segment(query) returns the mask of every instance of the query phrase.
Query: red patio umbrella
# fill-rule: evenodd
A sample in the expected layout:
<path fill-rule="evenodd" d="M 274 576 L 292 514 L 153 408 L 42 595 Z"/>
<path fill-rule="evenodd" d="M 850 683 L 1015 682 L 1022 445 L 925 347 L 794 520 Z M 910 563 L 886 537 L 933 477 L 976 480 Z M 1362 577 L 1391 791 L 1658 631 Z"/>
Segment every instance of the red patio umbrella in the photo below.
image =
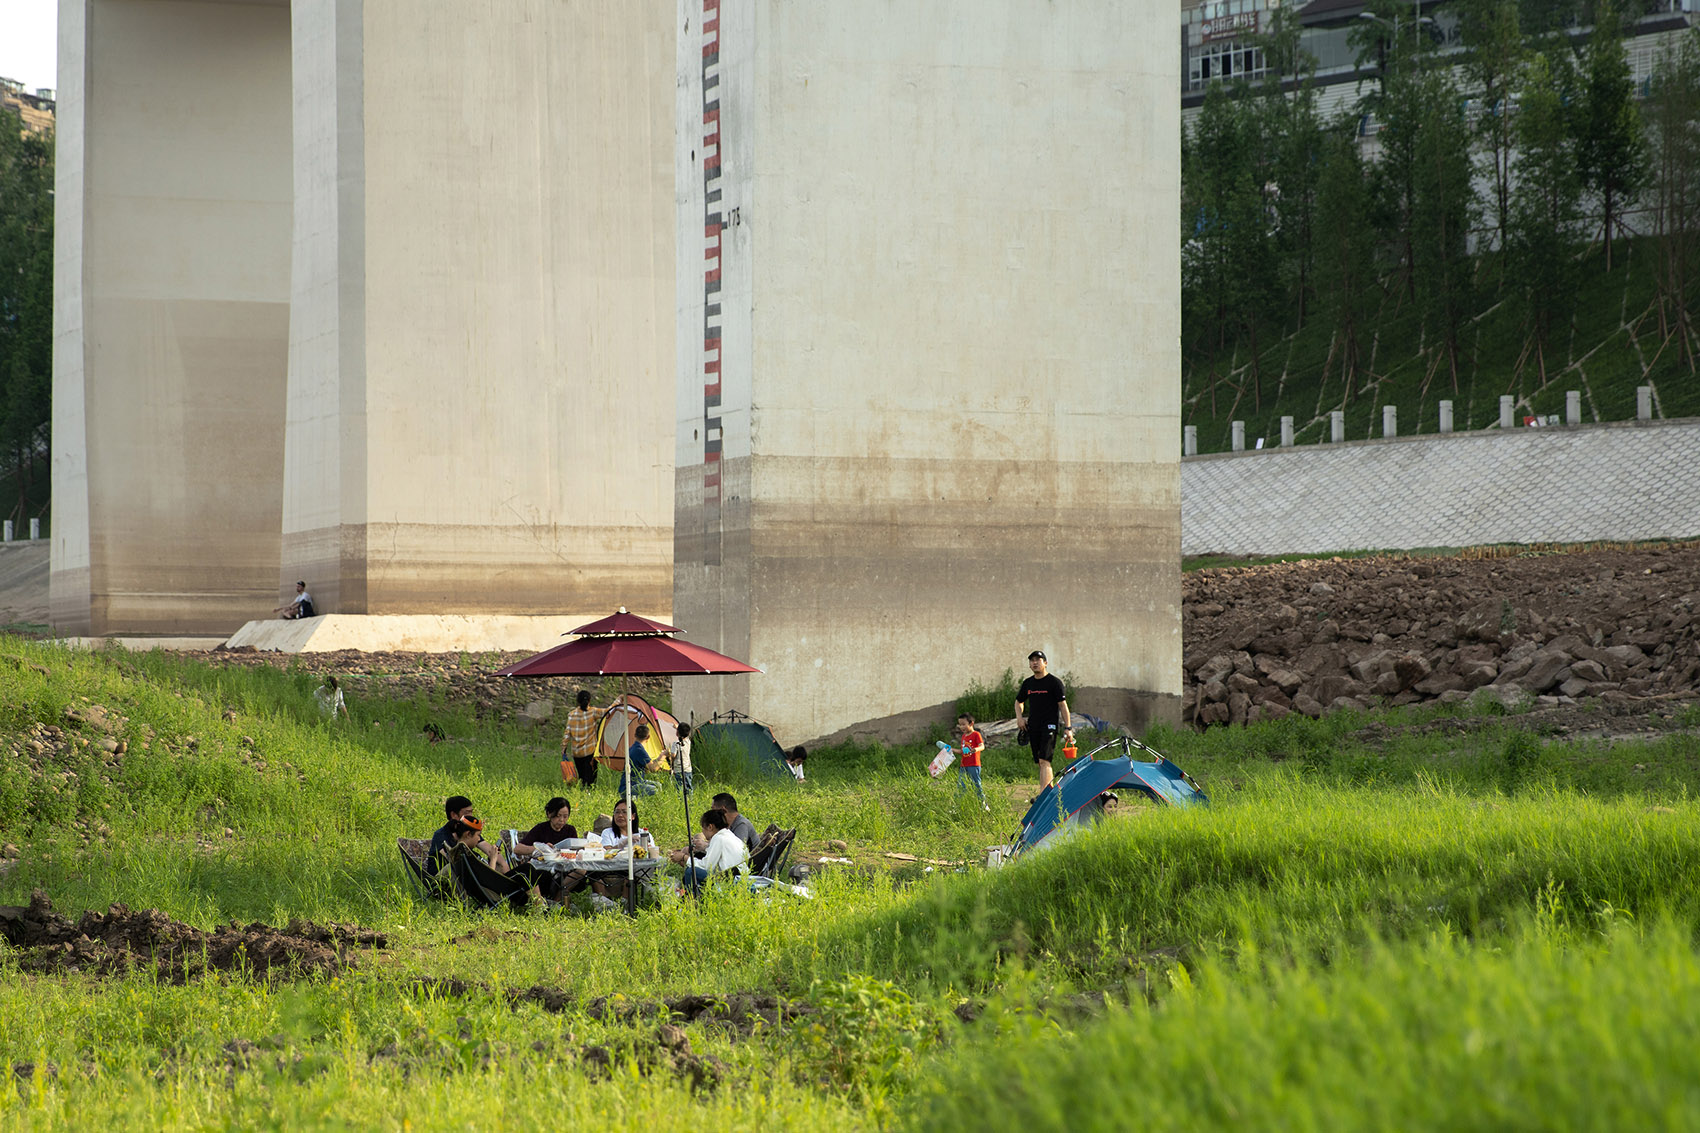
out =
<path fill-rule="evenodd" d="M 615 614 L 568 631 L 581 637 L 499 670 L 498 675 L 520 678 L 538 678 L 567 675 L 692 675 L 757 673 L 761 670 L 715 651 L 667 636 L 681 632 L 678 628 L 632 614 L 621 606 Z M 628 913 L 635 913 L 632 856 L 628 851 Z M 623 771 L 623 794 L 631 814 L 630 763 L 628 758 Z M 689 835 L 688 792 L 685 797 L 687 816 L 687 844 Z M 627 693 L 622 679 L 622 700 Z"/>

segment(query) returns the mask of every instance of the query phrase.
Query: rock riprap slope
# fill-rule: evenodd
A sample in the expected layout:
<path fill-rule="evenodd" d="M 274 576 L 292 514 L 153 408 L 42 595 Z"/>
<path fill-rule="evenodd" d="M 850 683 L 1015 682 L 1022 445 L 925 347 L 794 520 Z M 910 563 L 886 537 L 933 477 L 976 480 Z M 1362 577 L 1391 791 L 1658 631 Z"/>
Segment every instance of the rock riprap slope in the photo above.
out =
<path fill-rule="evenodd" d="M 1336 708 L 1492 697 L 1508 705 L 1529 699 L 1553 705 L 1591 697 L 1618 699 L 1700 695 L 1700 543 L 1557 553 L 1520 552 L 1506 557 L 1382 557 L 1320 560 L 1195 570 L 1184 577 L 1184 712 L 1189 724 L 1242 724 L 1298 712 L 1315 717 Z"/>

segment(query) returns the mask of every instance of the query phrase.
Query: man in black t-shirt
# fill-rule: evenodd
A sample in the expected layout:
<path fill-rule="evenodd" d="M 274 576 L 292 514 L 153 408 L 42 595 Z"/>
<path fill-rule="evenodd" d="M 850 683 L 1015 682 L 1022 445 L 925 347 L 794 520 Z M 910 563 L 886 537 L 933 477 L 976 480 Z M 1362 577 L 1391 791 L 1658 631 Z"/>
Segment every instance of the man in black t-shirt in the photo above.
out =
<path fill-rule="evenodd" d="M 1046 654 L 1036 649 L 1028 658 L 1033 675 L 1021 682 L 1016 699 L 1017 730 L 1025 734 L 1038 770 L 1039 785 L 1041 792 L 1053 782 L 1052 759 L 1059 723 L 1067 737 L 1072 738 L 1071 715 L 1067 704 L 1065 687 L 1059 677 L 1049 674 Z"/>

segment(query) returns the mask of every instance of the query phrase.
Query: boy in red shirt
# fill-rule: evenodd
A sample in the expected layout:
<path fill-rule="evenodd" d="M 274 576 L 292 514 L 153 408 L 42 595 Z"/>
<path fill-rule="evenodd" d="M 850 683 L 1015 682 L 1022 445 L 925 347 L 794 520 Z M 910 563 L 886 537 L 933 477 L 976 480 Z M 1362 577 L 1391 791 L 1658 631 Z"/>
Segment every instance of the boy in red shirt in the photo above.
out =
<path fill-rule="evenodd" d="M 964 779 L 971 783 L 985 810 L 989 812 L 981 781 L 981 755 L 984 745 L 984 738 L 976 728 L 974 718 L 968 714 L 962 714 L 957 717 L 956 731 L 959 738 L 961 757 L 959 768 L 959 785 Z"/>

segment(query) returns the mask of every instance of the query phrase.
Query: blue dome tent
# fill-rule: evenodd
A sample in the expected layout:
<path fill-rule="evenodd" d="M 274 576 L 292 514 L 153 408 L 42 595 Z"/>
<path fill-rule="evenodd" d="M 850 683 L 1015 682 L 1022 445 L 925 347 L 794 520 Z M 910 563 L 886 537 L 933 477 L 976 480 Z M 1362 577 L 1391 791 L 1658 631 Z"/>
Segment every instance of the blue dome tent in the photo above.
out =
<path fill-rule="evenodd" d="M 1060 833 L 1090 824 L 1099 818 L 1098 799 L 1108 790 L 1131 790 L 1166 806 L 1209 806 L 1209 798 L 1189 775 L 1158 752 L 1125 735 L 1099 747 L 1075 763 L 1034 799 L 1022 820 L 1021 831 L 1012 848 L 1011 857 L 1038 847 Z M 1155 758 L 1149 762 L 1133 759 L 1134 748 Z M 1105 755 L 1114 749 L 1121 753 Z"/>

